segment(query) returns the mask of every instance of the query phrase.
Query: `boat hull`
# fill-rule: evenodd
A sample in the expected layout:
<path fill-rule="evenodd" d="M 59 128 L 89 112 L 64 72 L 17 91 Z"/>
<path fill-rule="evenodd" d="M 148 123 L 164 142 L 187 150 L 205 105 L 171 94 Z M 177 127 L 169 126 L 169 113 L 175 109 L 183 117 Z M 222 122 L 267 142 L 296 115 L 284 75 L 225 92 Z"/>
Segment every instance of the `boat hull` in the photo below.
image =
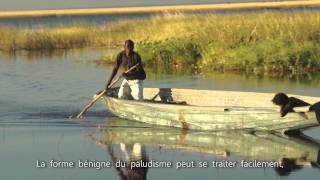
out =
<path fill-rule="evenodd" d="M 103 99 L 107 107 L 112 113 L 121 118 L 147 123 L 157 125 L 181 128 L 186 129 L 204 130 L 208 131 L 233 130 L 239 129 L 243 130 L 262 131 L 277 131 L 284 132 L 290 130 L 304 129 L 320 125 L 319 124 L 319 112 L 291 113 L 282 118 L 281 118 L 277 108 L 273 107 L 251 108 L 253 107 L 215 106 L 200 106 L 188 105 L 168 104 L 128 100 L 120 99 L 108 96 L 104 96 Z"/>

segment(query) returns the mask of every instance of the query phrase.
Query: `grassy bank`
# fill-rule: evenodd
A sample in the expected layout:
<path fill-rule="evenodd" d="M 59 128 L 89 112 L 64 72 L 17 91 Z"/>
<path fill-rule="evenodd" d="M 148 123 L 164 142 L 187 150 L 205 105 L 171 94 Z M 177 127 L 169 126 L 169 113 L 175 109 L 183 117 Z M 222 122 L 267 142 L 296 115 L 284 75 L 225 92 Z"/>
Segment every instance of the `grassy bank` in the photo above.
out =
<path fill-rule="evenodd" d="M 0 49 L 7 51 L 13 51 L 21 49 L 31 50 L 38 49 L 63 49 L 85 47 L 117 46 L 120 51 L 123 40 L 130 38 L 136 42 L 136 49 L 141 55 L 146 66 L 169 71 L 187 71 L 199 73 L 213 71 L 235 71 L 259 74 L 284 73 L 290 72 L 296 74 L 320 70 L 320 12 L 313 11 L 307 12 L 268 12 L 246 13 L 236 13 L 216 15 L 211 14 L 205 15 L 194 15 L 172 14 L 155 16 L 150 19 L 142 19 L 124 20 L 101 26 L 89 27 L 82 25 L 76 25 L 68 27 L 64 27 L 29 29 L 20 29 L 5 27 L 0 27 Z M 114 61 L 115 53 L 107 55 L 103 60 L 108 63 Z"/>
<path fill-rule="evenodd" d="M 137 41 L 137 50 L 141 53 L 146 65 L 160 67 L 160 69 L 181 70 L 192 69 L 193 72 L 220 71 L 235 71 L 259 74 L 264 73 L 301 73 L 317 71 L 320 69 L 320 12 L 266 12 L 264 13 L 232 14 L 226 15 L 213 15 L 203 16 L 199 15 L 187 16 L 181 14 L 155 17 L 150 20 L 130 21 L 123 21 L 116 24 L 115 27 L 125 30 L 123 33 L 128 34 L 129 37 Z M 121 40 L 121 33 L 117 33 Z M 106 58 L 107 61 L 114 58 Z M 136 24 L 136 26 L 131 26 L 132 23 Z"/>

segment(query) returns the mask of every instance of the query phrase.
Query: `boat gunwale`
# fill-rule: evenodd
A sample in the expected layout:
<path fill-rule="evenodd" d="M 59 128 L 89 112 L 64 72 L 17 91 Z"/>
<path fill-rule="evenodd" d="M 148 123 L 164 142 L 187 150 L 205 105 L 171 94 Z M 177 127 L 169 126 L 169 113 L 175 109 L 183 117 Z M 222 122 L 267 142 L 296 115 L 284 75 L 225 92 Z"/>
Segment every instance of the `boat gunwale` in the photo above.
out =
<path fill-rule="evenodd" d="M 275 113 L 273 112 L 278 112 L 279 108 L 267 107 L 255 107 L 237 106 L 203 106 L 188 104 L 179 104 L 163 103 L 160 101 L 153 101 L 155 102 L 149 101 L 141 101 L 133 100 L 121 99 L 104 95 L 103 97 L 106 98 L 114 99 L 115 100 L 125 102 L 129 102 L 129 104 L 151 105 L 167 106 L 184 107 L 191 107 L 189 108 L 195 107 L 203 110 L 209 108 L 218 108 L 210 111 L 215 112 L 231 112 L 229 111 L 225 111 L 225 109 L 229 109 L 236 108 L 239 112 L 243 110 L 267 110 L 264 112 L 270 112 Z M 221 107 L 222 111 L 214 111 Z"/>

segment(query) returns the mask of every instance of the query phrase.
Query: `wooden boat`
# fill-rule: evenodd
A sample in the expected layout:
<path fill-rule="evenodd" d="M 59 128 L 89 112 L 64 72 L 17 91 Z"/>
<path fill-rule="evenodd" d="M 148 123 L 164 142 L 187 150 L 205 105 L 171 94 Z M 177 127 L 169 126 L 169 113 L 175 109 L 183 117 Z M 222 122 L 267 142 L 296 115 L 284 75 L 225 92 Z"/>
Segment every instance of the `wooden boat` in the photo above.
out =
<path fill-rule="evenodd" d="M 186 89 L 154 88 L 145 88 L 144 93 L 145 101 L 139 101 L 120 99 L 116 98 L 118 88 L 115 88 L 102 98 L 107 107 L 112 113 L 121 118 L 157 125 L 174 127 L 188 129 L 216 131 L 225 130 L 233 130 L 266 131 L 276 131 L 285 132 L 291 130 L 303 129 L 318 126 L 320 121 L 320 111 L 312 112 L 299 112 L 288 113 L 284 118 L 280 117 L 279 108 L 270 101 L 275 94 L 267 93 L 243 92 L 221 91 L 195 90 Z M 302 99 L 310 104 L 320 101 L 320 97 L 313 97 L 294 95 L 289 95 Z"/>
<path fill-rule="evenodd" d="M 122 143 L 124 144 L 131 145 L 139 143 L 143 146 L 155 148 L 167 149 L 177 149 L 185 152 L 205 154 L 210 156 L 211 155 L 215 157 L 231 157 L 237 159 L 268 161 L 280 161 L 285 158 L 289 159 L 293 159 L 300 162 L 312 162 L 318 164 L 320 163 L 320 143 L 316 140 L 301 134 L 297 136 L 283 136 L 279 134 L 262 133 L 258 134 L 246 133 L 242 131 L 218 131 L 214 132 L 204 131 L 186 131 L 168 127 L 157 127 L 147 126 L 141 123 L 114 118 L 112 119 L 108 119 L 107 124 L 103 127 L 98 129 L 91 137 L 98 144 L 103 144 L 108 146 Z"/>

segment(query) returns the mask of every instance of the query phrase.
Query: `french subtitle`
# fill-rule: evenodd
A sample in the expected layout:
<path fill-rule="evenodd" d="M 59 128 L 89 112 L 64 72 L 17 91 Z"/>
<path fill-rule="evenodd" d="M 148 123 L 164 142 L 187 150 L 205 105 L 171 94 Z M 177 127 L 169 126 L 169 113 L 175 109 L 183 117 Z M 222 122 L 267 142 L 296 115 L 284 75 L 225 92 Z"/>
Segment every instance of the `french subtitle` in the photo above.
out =
<path fill-rule="evenodd" d="M 282 162 L 278 161 L 269 161 L 247 160 L 241 160 L 237 161 L 225 160 L 198 161 L 194 160 L 182 161 L 169 161 L 147 160 L 137 160 L 129 162 L 118 160 L 115 162 L 110 161 L 88 160 L 79 160 L 75 161 L 57 160 L 52 159 L 47 161 L 39 160 L 36 161 L 36 167 L 39 168 L 90 168 L 98 170 L 114 167 L 119 168 L 126 168 L 130 169 L 141 168 L 173 168 L 177 169 L 196 168 L 233 168 L 237 167 L 246 168 L 274 168 L 279 167 L 283 168 Z"/>

